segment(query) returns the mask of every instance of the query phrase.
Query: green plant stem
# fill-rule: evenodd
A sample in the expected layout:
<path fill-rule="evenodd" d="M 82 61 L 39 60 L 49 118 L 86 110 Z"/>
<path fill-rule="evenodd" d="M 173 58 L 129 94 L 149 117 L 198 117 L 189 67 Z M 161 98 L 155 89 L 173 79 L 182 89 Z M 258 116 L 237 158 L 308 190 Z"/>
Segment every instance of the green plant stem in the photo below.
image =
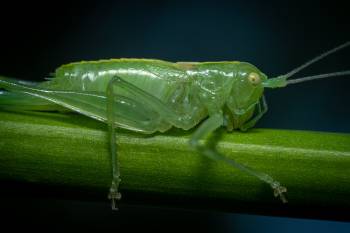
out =
<path fill-rule="evenodd" d="M 269 174 L 289 189 L 287 195 L 289 203 L 284 205 L 279 200 L 274 198 L 270 187 L 253 177 L 222 163 L 213 162 L 191 150 L 187 144 L 192 132 L 174 130 L 164 134 L 142 135 L 121 130 L 117 132 L 121 171 L 121 191 L 123 195 L 122 203 L 138 199 L 142 204 L 164 202 L 169 205 L 201 200 L 200 204 L 204 208 L 233 208 L 238 205 L 259 206 L 268 206 L 272 208 L 282 208 L 308 206 L 321 208 L 328 207 L 350 208 L 350 134 L 342 134 L 284 130 L 254 129 L 246 133 L 237 132 L 229 133 L 223 132 L 218 141 L 218 150 L 239 162 Z M 0 111 L 0 179 L 7 182 L 18 181 L 32 184 L 53 185 L 60 187 L 74 187 L 78 189 L 89 189 L 107 195 L 111 179 L 111 167 L 108 146 L 107 125 L 76 114 L 45 113 Z"/>

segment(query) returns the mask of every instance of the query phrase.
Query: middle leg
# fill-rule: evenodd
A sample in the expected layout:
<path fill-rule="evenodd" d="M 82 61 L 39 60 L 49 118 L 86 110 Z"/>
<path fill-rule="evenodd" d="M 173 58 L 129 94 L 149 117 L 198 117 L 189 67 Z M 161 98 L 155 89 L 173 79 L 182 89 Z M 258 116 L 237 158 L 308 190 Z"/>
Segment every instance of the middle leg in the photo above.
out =
<path fill-rule="evenodd" d="M 219 113 L 209 117 L 206 121 L 202 123 L 198 129 L 195 132 L 191 140 L 190 141 L 190 145 L 199 152 L 204 155 L 216 161 L 221 161 L 244 172 L 256 177 L 261 180 L 269 184 L 274 191 L 274 195 L 275 197 L 279 196 L 283 203 L 288 202 L 283 193 L 287 191 L 285 187 L 281 186 L 279 182 L 275 181 L 272 177 L 265 173 L 260 172 L 236 162 L 235 160 L 226 157 L 210 147 L 204 144 L 203 145 L 199 143 L 200 140 L 205 138 L 214 131 L 218 128 L 223 125 L 223 117 L 221 113 Z"/>

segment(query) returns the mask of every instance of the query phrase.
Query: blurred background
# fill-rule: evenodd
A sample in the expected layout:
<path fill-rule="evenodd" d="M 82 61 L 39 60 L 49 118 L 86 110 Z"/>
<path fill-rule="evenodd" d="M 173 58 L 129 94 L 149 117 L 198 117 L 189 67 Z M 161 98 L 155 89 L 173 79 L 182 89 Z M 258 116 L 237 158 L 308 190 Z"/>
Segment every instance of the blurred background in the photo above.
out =
<path fill-rule="evenodd" d="M 0 16 L 0 74 L 27 80 L 42 80 L 50 75 L 60 65 L 76 61 L 127 57 L 132 58 L 153 58 L 171 61 L 210 61 L 231 60 L 246 61 L 255 65 L 270 77 L 283 74 L 325 51 L 349 40 L 350 36 L 349 23 L 349 7 L 346 1 L 242 1 L 104 1 L 49 1 L 38 3 L 21 3 L 14 1 L 2 4 Z M 191 229 L 203 232 L 262 232 L 288 232 L 316 230 L 320 232 L 350 232 L 350 223 L 329 221 L 268 217 L 249 215 L 160 208 L 155 207 L 127 206 L 117 213 L 110 213 L 108 202 L 85 202 L 74 200 L 41 199 L 34 197 L 27 197 L 17 200 L 7 195 L 1 195 L 0 204 L 7 212 L 7 217 L 1 220 L 14 227 L 11 222 L 22 222 L 25 226 L 53 231 L 59 231 L 71 229 L 83 230 L 132 230 L 138 228 L 171 231 L 179 231 Z M 294 85 L 285 88 L 265 91 L 270 110 L 256 127 L 326 131 L 350 133 L 349 109 L 350 93 L 350 76 L 327 79 Z M 350 69 L 350 47 L 312 66 L 295 77 Z"/>

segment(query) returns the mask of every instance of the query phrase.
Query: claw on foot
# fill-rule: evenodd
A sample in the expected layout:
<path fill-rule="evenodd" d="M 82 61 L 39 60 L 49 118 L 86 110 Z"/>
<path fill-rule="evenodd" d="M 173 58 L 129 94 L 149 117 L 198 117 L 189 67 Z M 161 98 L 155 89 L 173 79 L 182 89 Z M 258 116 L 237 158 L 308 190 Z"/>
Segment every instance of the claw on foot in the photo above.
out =
<path fill-rule="evenodd" d="M 287 203 L 288 201 L 283 193 L 286 193 L 287 192 L 287 188 L 286 188 L 282 186 L 277 182 L 276 182 L 271 185 L 271 187 L 272 187 L 274 191 L 274 195 L 275 197 L 279 197 L 283 203 Z"/>
<path fill-rule="evenodd" d="M 118 208 L 116 204 L 117 204 L 117 201 L 121 199 L 121 194 L 118 192 L 110 192 L 108 196 L 109 199 L 111 200 L 112 210 L 118 210 Z"/>
<path fill-rule="evenodd" d="M 118 210 L 117 205 L 117 201 L 121 199 L 121 193 L 118 192 L 118 187 L 117 189 L 118 185 L 114 182 L 112 182 L 112 183 L 108 197 L 111 200 L 112 210 Z"/>

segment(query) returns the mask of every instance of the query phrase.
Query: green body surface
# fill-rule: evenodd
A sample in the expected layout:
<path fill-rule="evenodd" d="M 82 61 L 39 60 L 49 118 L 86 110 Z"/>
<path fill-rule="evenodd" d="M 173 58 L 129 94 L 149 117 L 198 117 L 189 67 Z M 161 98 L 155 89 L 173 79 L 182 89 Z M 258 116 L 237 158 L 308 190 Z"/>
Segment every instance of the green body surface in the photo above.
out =
<path fill-rule="evenodd" d="M 183 62 L 173 63 L 159 60 L 139 59 L 114 59 L 107 60 L 73 63 L 59 67 L 52 78 L 48 81 L 39 84 L 33 87 L 39 90 L 51 90 L 51 93 L 36 91 L 25 90 L 18 85 L 10 87 L 0 81 L 0 86 L 46 99 L 88 116 L 106 122 L 106 91 L 109 83 L 113 77 L 117 76 L 157 98 L 178 115 L 178 121 L 172 121 L 159 114 L 160 109 L 152 108 L 131 93 L 122 89 L 117 90 L 117 95 L 122 97 L 123 102 L 116 98 L 116 123 L 119 127 L 144 133 L 164 132 L 173 126 L 186 130 L 194 127 L 209 115 L 219 112 L 223 112 L 227 129 L 240 128 L 253 114 L 255 107 L 262 95 L 263 89 L 261 85 L 254 85 L 244 81 L 249 73 L 254 72 L 264 76 L 258 69 L 249 63 L 239 62 L 211 62 L 197 63 Z M 29 105 L 35 105 L 33 98 L 27 97 L 31 100 Z M 68 91 L 71 93 L 62 93 L 53 91 Z M 75 102 L 69 101 L 71 95 Z M 78 93 L 84 93 L 89 95 L 83 96 Z M 79 97 L 81 101 L 76 101 Z"/>

